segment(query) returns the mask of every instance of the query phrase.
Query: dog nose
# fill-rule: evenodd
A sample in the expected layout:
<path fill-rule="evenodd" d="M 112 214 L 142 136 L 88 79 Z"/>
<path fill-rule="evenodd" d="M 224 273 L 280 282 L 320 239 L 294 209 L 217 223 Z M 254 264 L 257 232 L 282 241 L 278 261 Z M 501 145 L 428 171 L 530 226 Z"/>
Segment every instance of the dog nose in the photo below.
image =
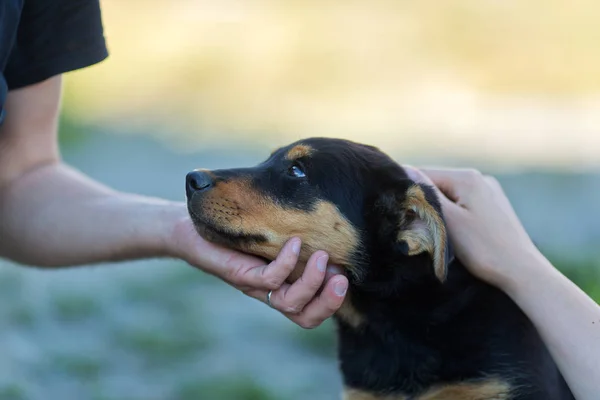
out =
<path fill-rule="evenodd" d="M 212 186 L 213 182 L 212 177 L 208 173 L 201 171 L 192 171 L 186 175 L 186 193 L 189 198 L 194 192 L 203 191 L 208 189 Z"/>

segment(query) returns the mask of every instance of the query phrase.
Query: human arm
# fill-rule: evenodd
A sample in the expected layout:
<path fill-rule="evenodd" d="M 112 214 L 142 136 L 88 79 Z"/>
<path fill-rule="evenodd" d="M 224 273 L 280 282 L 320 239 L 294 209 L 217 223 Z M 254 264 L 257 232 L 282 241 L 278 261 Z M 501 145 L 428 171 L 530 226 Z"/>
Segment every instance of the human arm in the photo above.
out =
<path fill-rule="evenodd" d="M 550 264 L 535 246 L 526 232 L 500 185 L 495 179 L 470 170 L 454 170 L 424 169 L 422 174 L 417 170 L 406 168 L 414 179 L 427 182 L 438 187 L 444 215 L 457 256 L 473 274 L 505 291 L 530 319 L 536 327 L 576 398 L 580 400 L 596 399 L 600 390 L 600 306 Z"/>
<path fill-rule="evenodd" d="M 119 192 L 94 181 L 61 162 L 57 141 L 57 128 L 61 89 L 61 76 L 56 77 L 10 92 L 5 106 L 8 117 L 0 128 L 0 243 L 0 256 L 25 264 L 43 267 L 57 267 L 152 257 L 176 257 L 220 278 L 251 296 L 264 301 L 268 289 L 274 289 L 273 306 L 302 327 L 314 327 L 333 314 L 342 303 L 344 296 L 336 293 L 336 285 L 347 286 L 347 279 L 339 274 L 328 274 L 318 268 L 317 258 L 326 255 L 322 252 L 315 253 L 309 262 L 302 278 L 291 286 L 283 282 L 297 263 L 297 257 L 290 243 L 276 260 L 266 266 L 263 260 L 216 246 L 203 240 L 192 228 L 184 203 Z M 319 294 L 319 289 L 324 282 L 325 288 Z"/>

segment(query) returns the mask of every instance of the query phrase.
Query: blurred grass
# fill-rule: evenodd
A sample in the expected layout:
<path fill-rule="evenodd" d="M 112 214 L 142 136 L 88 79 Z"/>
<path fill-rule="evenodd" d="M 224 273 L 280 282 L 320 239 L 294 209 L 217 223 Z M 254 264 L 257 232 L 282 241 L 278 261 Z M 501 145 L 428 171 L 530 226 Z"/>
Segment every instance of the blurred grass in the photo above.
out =
<path fill-rule="evenodd" d="M 162 273 L 160 279 L 142 279 L 123 282 L 123 289 L 120 294 L 124 301 L 133 304 L 142 304 L 154 307 L 166 311 L 171 317 L 188 318 L 192 319 L 195 312 L 200 312 L 202 307 L 200 302 L 196 301 L 192 304 L 190 299 L 186 295 L 195 292 L 204 285 L 217 279 L 192 267 L 182 262 L 176 262 L 171 265 L 166 267 L 167 272 Z"/>
<path fill-rule="evenodd" d="M 16 269 L 0 269 L 0 295 L 6 308 L 2 311 L 7 332 L 13 329 L 28 357 L 18 363 L 22 369 L 41 381 L 77 387 L 83 397 L 95 400 L 142 400 L 145 386 L 156 377 L 170 400 L 280 400 L 321 397 L 327 380 L 287 377 L 287 384 L 258 382 L 249 371 L 236 367 L 235 360 L 244 357 L 244 353 L 220 354 L 225 348 L 221 337 L 211 331 L 215 326 L 202 312 L 207 299 L 198 295 L 209 285 L 225 285 L 216 279 L 211 279 L 184 265 L 168 265 L 160 274 L 137 275 L 108 283 L 117 291 L 99 291 L 97 296 L 85 293 L 72 293 L 62 285 L 60 290 L 49 288 L 48 296 L 30 298 L 28 289 L 32 283 Z M 289 346 L 290 354 L 302 351 L 315 367 L 326 362 L 335 368 L 336 339 L 333 321 L 329 320 L 314 330 L 305 330 L 287 322 L 277 345 L 284 356 Z M 600 257 L 579 257 L 575 254 L 546 252 L 554 265 L 596 300 L 600 302 Z M 28 386 L 15 379 L 13 384 L 0 386 L 0 400 L 20 400 L 46 397 L 31 397 Z M 66 324 L 54 324 L 60 335 L 72 333 L 65 348 L 60 348 L 60 339 L 55 342 L 40 328 L 48 317 Z M 132 387 L 141 387 L 138 392 L 114 387 L 115 376 L 124 377 Z M 90 346 L 107 346 L 107 353 L 88 352 Z M 212 360 L 222 356 L 230 360 L 212 369 Z M 72 323 L 86 321 L 85 329 L 74 332 Z M 257 324 L 255 330 L 265 329 L 264 323 Z M 306 386 L 306 390 L 281 388 Z M 263 343 L 264 351 L 270 351 L 268 343 Z M 53 388 L 47 393 L 58 393 L 60 389 Z M 246 330 L 237 340 L 245 340 Z"/>
<path fill-rule="evenodd" d="M 337 355 L 337 342 L 334 322 L 330 319 L 314 329 L 308 330 L 294 326 L 292 327 L 293 331 L 292 339 L 297 346 L 314 355 L 320 357 L 335 358 Z"/>
<path fill-rule="evenodd" d="M 0 273 L 0 296 L 4 297 L 4 298 L 13 300 L 20 297 L 23 292 L 23 286 L 24 280 L 18 269 L 14 268 L 10 268 L 8 269 L 3 269 Z"/>
<path fill-rule="evenodd" d="M 68 108 L 61 113 L 59 120 L 59 145 L 62 151 L 72 151 L 85 142 L 87 137 L 86 134 L 87 129 L 81 118 L 75 118 Z"/>
<path fill-rule="evenodd" d="M 92 318 L 102 313 L 102 308 L 99 302 L 92 296 L 77 294 L 68 294 L 62 293 L 52 296 L 51 303 L 52 313 L 56 319 L 62 322 L 76 322 Z"/>
<path fill-rule="evenodd" d="M 27 399 L 26 395 L 26 391 L 20 386 L 15 384 L 11 384 L 0 388 L 0 400 L 25 400 Z"/>
<path fill-rule="evenodd" d="M 195 308 L 198 304 L 190 304 L 181 292 L 173 292 L 171 296 L 165 297 L 163 293 L 156 293 L 152 305 L 163 312 L 162 324 L 159 328 L 151 326 L 120 328 L 113 332 L 113 341 L 119 348 L 128 351 L 142 361 L 143 365 L 147 368 L 168 368 L 176 364 L 200 359 L 203 352 L 210 347 L 212 340 L 207 331 L 203 328 L 204 324 L 195 313 Z"/>
<path fill-rule="evenodd" d="M 100 306 L 102 300 L 82 294 L 51 293 L 49 306 L 39 311 L 27 302 L 17 302 L 9 305 L 7 323 L 12 327 L 33 330 L 39 313 L 49 312 L 52 317 L 64 322 L 93 321 L 103 328 L 90 335 L 100 335 L 100 340 L 108 344 L 111 352 L 105 356 L 86 354 L 85 350 L 52 350 L 32 366 L 40 378 L 56 380 L 61 376 L 84 385 L 87 398 L 98 400 L 125 400 L 128 393 L 110 391 L 107 379 L 115 374 L 118 365 L 123 364 L 132 374 L 128 379 L 144 381 L 154 376 L 166 377 L 165 388 L 171 400 L 280 400 L 302 398 L 302 391 L 288 394 L 277 389 L 277 385 L 264 385 L 232 366 L 229 374 L 222 370 L 216 377 L 204 378 L 202 371 L 211 367 L 203 360 L 211 352 L 215 339 L 210 335 L 206 321 L 201 317 L 202 304 L 192 295 L 208 282 L 192 269 L 177 267 L 155 279 L 146 276 L 138 281 L 123 280 L 117 283 L 119 288 L 112 311 L 137 311 L 130 315 L 133 319 L 128 322 L 115 325 L 108 312 Z M 288 334 L 281 335 L 285 341 L 315 359 L 315 363 L 336 359 L 335 325 L 331 319 L 317 328 L 308 331 L 287 323 Z M 582 258 L 566 254 L 550 254 L 549 258 L 554 265 L 597 301 L 600 301 L 600 259 L 594 257 Z M 14 271 L 5 270 L 0 273 L 0 286 L 19 299 L 22 293 L 23 280 L 14 276 Z M 0 387 L 0 400 L 14 400 L 29 399 L 26 388 L 18 384 Z M 320 383 L 306 381 L 297 384 L 306 384 L 306 393 L 318 393 Z M 197 369 L 198 381 L 180 373 L 191 369 Z M 160 319 L 144 319 L 149 311 Z M 143 398 L 133 394 L 128 398 L 138 400 Z M 222 282 L 210 280 L 210 284 L 222 285 Z"/>
<path fill-rule="evenodd" d="M 589 257 L 589 258 L 582 260 L 576 260 L 565 255 L 550 255 L 548 257 L 555 267 L 578 286 L 598 303 L 600 304 L 600 257 L 596 258 Z"/>
<path fill-rule="evenodd" d="M 35 311 L 33 307 L 25 303 L 21 303 L 16 301 L 14 305 L 9 309 L 8 313 L 7 320 L 11 325 L 22 328 L 30 328 L 34 326 L 35 320 Z"/>
<path fill-rule="evenodd" d="M 156 301 L 161 301 L 165 299 L 176 297 L 178 292 L 192 290 L 208 282 L 214 281 L 215 278 L 197 269 L 190 266 L 183 262 L 175 262 L 165 268 L 166 272 L 161 275 L 160 279 L 143 279 L 127 282 L 122 293 L 125 299 L 129 301 L 140 302 Z M 158 292 L 162 296 L 155 296 Z"/>
<path fill-rule="evenodd" d="M 207 348 L 210 342 L 199 332 L 183 333 L 178 334 L 166 332 L 160 330 L 138 329 L 119 332 L 115 334 L 116 343 L 121 349 L 129 351 L 144 361 L 144 366 L 151 368 L 167 368 L 171 367 L 173 363 L 177 363 L 195 359 L 199 352 Z"/>
<path fill-rule="evenodd" d="M 173 400 L 198 400 L 202 399 L 211 400 L 284 400 L 286 397 L 277 396 L 265 387 L 260 385 L 249 378 L 237 376 L 225 379 L 221 379 L 210 382 L 191 382 L 183 385 L 177 390 Z"/>
<path fill-rule="evenodd" d="M 89 356 L 77 354 L 62 354 L 53 356 L 50 363 L 53 369 L 60 371 L 66 375 L 71 379 L 83 381 L 95 381 L 107 370 L 108 366 L 104 360 Z"/>

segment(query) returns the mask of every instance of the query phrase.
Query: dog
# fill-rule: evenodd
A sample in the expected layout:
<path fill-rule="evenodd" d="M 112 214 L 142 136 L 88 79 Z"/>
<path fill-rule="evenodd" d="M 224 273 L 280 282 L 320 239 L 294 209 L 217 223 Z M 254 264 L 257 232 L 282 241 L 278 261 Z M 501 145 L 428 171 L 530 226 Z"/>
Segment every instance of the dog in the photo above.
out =
<path fill-rule="evenodd" d="M 344 385 L 343 399 L 349 400 L 566 400 L 574 397 L 534 326 L 513 301 L 498 289 L 474 278 L 453 254 L 439 200 L 433 188 L 410 179 L 401 166 L 377 148 L 341 139 L 309 138 L 275 150 L 267 160 L 251 168 L 215 170 L 194 170 L 186 175 L 187 209 L 198 233 L 206 240 L 272 260 L 290 237 L 300 237 L 304 243 L 299 258 L 306 262 L 313 251 L 327 251 L 331 262 L 344 268 L 349 278 L 349 290 L 343 305 L 335 315 L 339 363 Z M 299 268 L 292 273 L 291 280 L 297 279 L 303 271 Z"/>

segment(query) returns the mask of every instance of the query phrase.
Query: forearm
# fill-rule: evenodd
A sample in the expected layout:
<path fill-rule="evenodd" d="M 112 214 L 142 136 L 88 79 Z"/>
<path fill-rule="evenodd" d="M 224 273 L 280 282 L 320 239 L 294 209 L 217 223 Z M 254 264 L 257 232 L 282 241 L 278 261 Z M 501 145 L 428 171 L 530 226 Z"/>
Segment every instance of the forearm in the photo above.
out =
<path fill-rule="evenodd" d="M 39 266 L 66 266 L 169 255 L 165 243 L 176 220 L 185 216 L 185 204 L 117 192 L 96 182 L 63 164 L 53 163 L 30 171 L 12 182 L 0 192 L 0 255 L 20 263 Z"/>
<path fill-rule="evenodd" d="M 532 321 L 538 330 L 574 394 L 578 400 L 597 399 L 600 386 L 600 306 L 557 270 L 540 253 L 536 253 L 526 260 L 527 264 L 521 265 L 514 276 L 514 280 L 505 290 Z"/>

